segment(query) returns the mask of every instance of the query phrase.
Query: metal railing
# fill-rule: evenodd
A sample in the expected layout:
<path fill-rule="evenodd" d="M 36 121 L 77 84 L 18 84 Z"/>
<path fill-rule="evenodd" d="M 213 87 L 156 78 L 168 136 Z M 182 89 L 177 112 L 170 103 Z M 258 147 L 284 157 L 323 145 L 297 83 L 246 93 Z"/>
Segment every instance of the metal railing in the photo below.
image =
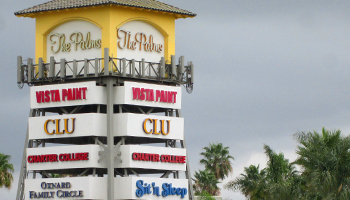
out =
<path fill-rule="evenodd" d="M 42 58 L 39 58 L 38 64 L 33 64 L 33 59 L 28 58 L 25 64 L 21 56 L 17 56 L 17 84 L 21 89 L 25 83 L 30 86 L 47 82 L 63 82 L 68 79 L 77 79 L 107 76 L 127 77 L 133 79 L 146 79 L 161 82 L 171 82 L 177 85 L 184 85 L 189 93 L 193 88 L 193 74 L 194 70 L 192 62 L 189 62 L 187 66 L 185 65 L 183 56 L 179 57 L 178 64 L 176 64 L 175 56 L 171 56 L 170 64 L 166 64 L 165 57 L 161 58 L 160 62 L 149 62 L 144 59 L 140 60 L 109 57 L 109 50 L 107 47 L 104 51 L 105 57 L 92 59 L 76 60 L 68 61 L 61 58 L 59 62 L 55 61 L 54 57 L 50 57 L 50 62 L 44 63 Z"/>

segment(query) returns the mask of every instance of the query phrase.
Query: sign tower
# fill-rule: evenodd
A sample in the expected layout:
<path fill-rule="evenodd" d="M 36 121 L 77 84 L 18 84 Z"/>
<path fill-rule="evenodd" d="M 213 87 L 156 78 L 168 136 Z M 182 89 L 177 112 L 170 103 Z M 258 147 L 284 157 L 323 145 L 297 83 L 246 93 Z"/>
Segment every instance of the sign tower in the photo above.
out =
<path fill-rule="evenodd" d="M 57 199 L 194 199 L 184 137 L 184 120 L 181 116 L 182 84 L 190 94 L 193 89 L 193 65 L 191 61 L 186 64 L 183 56 L 175 58 L 175 19 L 186 18 L 196 17 L 194 13 L 153 0 L 126 1 L 122 0 L 54 0 L 14 13 L 20 17 L 36 18 L 36 36 L 35 58 L 23 60 L 21 56 L 17 56 L 17 84 L 22 88 L 24 84 L 30 85 L 30 111 L 16 200 L 49 198 Z"/>

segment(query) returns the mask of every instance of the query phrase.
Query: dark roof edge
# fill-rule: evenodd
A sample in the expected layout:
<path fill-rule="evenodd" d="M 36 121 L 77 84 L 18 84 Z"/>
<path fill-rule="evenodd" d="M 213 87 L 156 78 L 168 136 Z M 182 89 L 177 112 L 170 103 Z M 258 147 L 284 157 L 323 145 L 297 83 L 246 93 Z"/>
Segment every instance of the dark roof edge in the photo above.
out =
<path fill-rule="evenodd" d="M 110 2 L 111 1 L 104 3 L 97 3 L 89 5 L 79 6 L 72 6 L 64 8 L 50 9 L 46 9 L 28 12 L 25 12 L 26 9 L 13 13 L 16 15 L 20 15 L 31 14 L 35 13 L 51 11 L 69 9 L 78 8 L 95 6 L 106 5 L 108 4 L 125 6 L 129 7 L 133 7 L 146 9 L 160 11 L 165 12 L 178 14 L 185 15 L 193 17 L 195 17 L 197 14 L 191 12 L 186 10 L 181 9 L 181 10 L 185 11 L 183 12 L 166 10 L 162 9 L 151 8 L 142 6 L 132 5 L 130 5 L 122 3 Z M 171 6 L 178 9 L 180 9 L 174 6 Z M 42 5 L 42 4 L 37 5 L 37 6 Z M 42 3 L 44 4 L 46 3 Z M 167 3 L 166 5 L 168 5 Z"/>

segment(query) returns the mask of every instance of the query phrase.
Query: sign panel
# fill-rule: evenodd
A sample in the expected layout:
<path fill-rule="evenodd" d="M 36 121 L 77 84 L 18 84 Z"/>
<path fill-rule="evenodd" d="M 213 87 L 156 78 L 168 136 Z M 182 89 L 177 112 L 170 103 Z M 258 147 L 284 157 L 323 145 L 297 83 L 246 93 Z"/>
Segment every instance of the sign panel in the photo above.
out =
<path fill-rule="evenodd" d="M 154 169 L 167 170 L 186 171 L 186 161 L 187 163 L 186 154 L 186 149 L 175 148 L 157 147 L 150 146 L 130 145 L 120 145 L 120 151 L 122 152 L 121 157 L 122 162 L 118 159 L 115 165 L 119 168 L 133 168 Z"/>
<path fill-rule="evenodd" d="M 41 139 L 64 138 L 76 137 L 89 136 L 102 136 L 107 137 L 106 122 L 107 114 L 95 113 L 88 113 L 86 114 L 57 115 L 53 116 L 35 117 L 30 117 L 28 122 L 29 126 L 29 139 Z"/>
<path fill-rule="evenodd" d="M 71 177 L 67 178 L 56 178 L 34 179 L 25 179 L 25 200 L 34 199 L 89 199 L 102 200 L 107 199 L 106 192 L 100 192 L 103 191 L 107 191 L 107 179 L 104 177 Z"/>
<path fill-rule="evenodd" d="M 189 200 L 188 193 L 188 179 L 174 179 L 162 178 L 140 177 L 116 177 L 115 180 L 115 186 L 116 184 L 115 193 L 116 199 L 151 199 L 174 200 Z"/>
<path fill-rule="evenodd" d="M 126 136 L 143 137 L 163 139 L 182 140 L 184 139 L 184 120 L 183 118 L 152 115 L 139 114 L 125 113 L 121 113 L 119 114 L 114 114 L 113 124 L 114 128 L 115 136 Z"/>
<path fill-rule="evenodd" d="M 133 82 L 125 82 L 123 86 L 115 87 L 115 92 L 114 96 L 115 96 L 114 104 L 125 104 L 145 106 L 154 107 L 168 108 L 173 109 L 181 109 L 181 86 L 166 86 L 153 84 L 149 84 Z"/>
<path fill-rule="evenodd" d="M 132 21 L 124 24 L 119 28 L 117 30 L 117 54 L 118 58 L 123 58 L 139 60 L 139 61 L 143 58 L 148 62 L 159 62 L 162 56 L 163 58 L 165 49 L 164 44 L 164 37 L 156 28 L 149 24 L 145 22 L 141 21 Z"/>
<path fill-rule="evenodd" d="M 59 84 L 43 86 L 35 86 L 30 88 L 30 104 L 32 109 L 53 107 L 72 106 L 78 105 L 99 104 L 106 104 L 106 91 L 105 87 L 97 86 L 95 80 L 90 82 L 84 82 L 68 84 Z"/>
<path fill-rule="evenodd" d="M 98 145 L 72 145 L 68 146 L 49 147 L 39 148 L 27 148 L 27 170 L 51 170 L 58 169 L 81 168 L 102 168 L 106 167 L 105 162 L 98 163 L 99 156 L 98 152 L 104 150 Z"/>
<path fill-rule="evenodd" d="M 52 30 L 46 37 L 46 52 L 47 58 L 46 62 L 50 62 L 50 56 L 54 56 L 56 62 L 59 62 L 61 58 L 71 61 L 74 59 L 79 60 L 83 60 L 86 58 L 101 58 L 102 56 L 101 43 L 102 45 L 102 33 L 100 28 L 92 23 L 86 21 L 80 20 L 72 20 L 61 25 Z M 78 73 L 83 66 L 83 61 L 78 64 Z M 55 68 L 55 75 L 60 69 L 59 64 L 57 64 Z M 66 73 L 68 75 L 72 75 L 72 71 L 67 67 Z M 94 68 L 91 66 L 89 66 L 89 71 L 94 73 Z"/>
<path fill-rule="evenodd" d="M 36 199 L 86 199 L 103 200 L 107 199 L 107 177 L 71 177 L 67 178 L 56 178 L 34 179 L 25 179 L 25 200 Z M 115 186 L 114 193 L 115 199 L 123 200 L 134 199 L 151 199 L 174 200 L 188 200 L 188 179 L 182 179 L 154 178 L 146 177 L 114 177 Z"/>

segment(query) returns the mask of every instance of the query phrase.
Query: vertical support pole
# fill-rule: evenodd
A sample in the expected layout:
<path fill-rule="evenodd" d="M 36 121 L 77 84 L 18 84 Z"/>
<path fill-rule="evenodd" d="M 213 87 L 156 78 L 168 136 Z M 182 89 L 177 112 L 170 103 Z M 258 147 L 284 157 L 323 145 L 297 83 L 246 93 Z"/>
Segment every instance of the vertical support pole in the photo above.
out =
<path fill-rule="evenodd" d="M 146 59 L 142 58 L 141 69 L 141 77 L 145 77 L 145 68 L 146 68 L 145 64 L 145 60 Z"/>
<path fill-rule="evenodd" d="M 25 171 L 27 170 L 26 163 L 26 148 L 31 147 L 29 143 L 29 123 L 27 127 L 27 132 L 24 147 L 22 159 L 22 162 L 20 170 L 20 174 L 19 178 L 17 191 L 16 200 L 23 200 L 24 196 L 24 183 L 26 176 L 27 172 Z M 29 115 L 29 117 L 33 117 L 37 115 L 36 114 L 35 110 L 31 109 Z M 29 63 L 29 60 L 28 61 Z"/>
<path fill-rule="evenodd" d="M 107 155 L 108 161 L 107 174 L 108 172 L 107 198 L 109 200 L 114 200 L 114 144 L 113 123 L 113 95 L 113 78 L 111 77 L 107 77 L 107 148 L 108 150 Z"/>
<path fill-rule="evenodd" d="M 171 75 L 174 76 L 176 75 L 176 64 L 175 61 L 176 63 L 176 59 L 175 55 L 171 55 Z"/>
<path fill-rule="evenodd" d="M 99 59 L 97 58 L 95 58 L 95 77 L 98 77 L 99 65 Z"/>
<path fill-rule="evenodd" d="M 122 58 L 122 67 L 123 71 L 122 72 L 122 76 L 126 77 L 126 58 Z"/>
<path fill-rule="evenodd" d="M 161 57 L 160 64 L 160 74 L 161 78 L 165 78 L 165 58 L 163 57 Z"/>
<path fill-rule="evenodd" d="M 51 78 L 55 76 L 55 61 L 53 56 L 50 56 L 50 68 L 49 77 L 51 77 Z"/>
<path fill-rule="evenodd" d="M 135 67 L 135 59 L 132 59 L 131 68 L 132 66 L 132 77 L 135 78 L 135 72 L 136 74 L 135 70 L 136 72 Z"/>
<path fill-rule="evenodd" d="M 66 76 L 65 60 L 65 59 L 64 58 L 60 60 L 60 76 L 61 78 L 65 78 Z"/>
<path fill-rule="evenodd" d="M 190 168 L 188 160 L 188 155 L 186 151 L 186 159 L 187 157 L 186 166 L 186 170 L 185 174 L 186 176 L 186 180 L 187 178 L 189 182 L 188 183 L 189 191 L 188 195 L 189 193 L 189 199 L 192 200 L 194 199 L 193 187 L 192 183 L 191 176 Z M 181 145 L 182 148 L 186 148 L 186 146 L 185 139 L 180 141 Z M 176 111 L 176 117 L 181 117 L 181 110 L 179 109 L 177 110 Z"/>
<path fill-rule="evenodd" d="M 87 77 L 89 68 L 89 64 L 87 58 L 85 58 L 84 61 L 84 77 Z"/>
<path fill-rule="evenodd" d="M 77 62 L 75 58 L 73 61 L 73 78 L 76 78 L 77 74 Z"/>
<path fill-rule="evenodd" d="M 104 50 L 104 75 L 107 75 L 105 76 L 109 75 L 109 50 L 110 49 L 106 48 Z"/>
<path fill-rule="evenodd" d="M 28 67 L 28 83 L 31 83 L 32 82 L 33 74 L 33 63 L 31 58 L 29 58 L 27 59 Z"/>
<path fill-rule="evenodd" d="M 21 56 L 17 56 L 17 81 L 18 85 L 20 83 L 22 83 L 24 74 L 23 72 L 22 63 L 22 58 Z"/>
<path fill-rule="evenodd" d="M 39 72 L 38 77 L 39 79 L 43 79 L 44 75 L 44 68 L 43 59 L 41 58 L 39 58 Z"/>

